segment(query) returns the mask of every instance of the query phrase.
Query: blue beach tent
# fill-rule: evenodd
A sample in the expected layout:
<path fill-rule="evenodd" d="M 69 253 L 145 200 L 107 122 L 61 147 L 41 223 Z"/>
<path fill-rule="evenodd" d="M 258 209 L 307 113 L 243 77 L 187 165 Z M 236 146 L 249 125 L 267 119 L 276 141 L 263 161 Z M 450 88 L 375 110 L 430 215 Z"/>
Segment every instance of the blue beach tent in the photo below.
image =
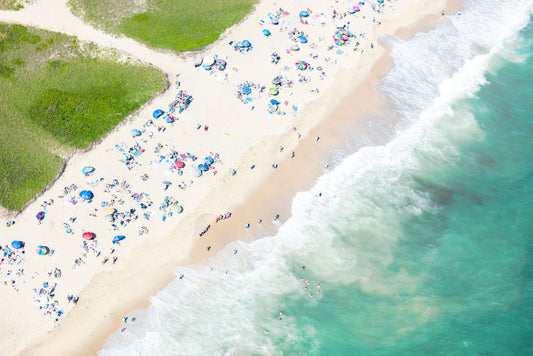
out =
<path fill-rule="evenodd" d="M 116 244 L 127 237 L 123 236 L 125 235 L 117 235 L 113 238 L 112 243 L 115 244 Z"/>
<path fill-rule="evenodd" d="M 300 17 L 309 17 L 309 12 L 307 11 L 301 11 L 299 14 Z"/>
<path fill-rule="evenodd" d="M 158 109 L 153 112 L 153 117 L 156 119 L 163 115 L 164 113 L 164 111 L 160 109 Z"/>

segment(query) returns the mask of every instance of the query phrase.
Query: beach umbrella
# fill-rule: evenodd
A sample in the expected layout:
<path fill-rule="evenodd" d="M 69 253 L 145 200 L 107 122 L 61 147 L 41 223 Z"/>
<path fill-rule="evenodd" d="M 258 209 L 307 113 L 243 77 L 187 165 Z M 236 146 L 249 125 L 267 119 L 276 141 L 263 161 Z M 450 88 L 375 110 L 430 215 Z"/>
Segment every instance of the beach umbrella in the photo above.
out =
<path fill-rule="evenodd" d="M 194 66 L 197 67 L 201 66 L 203 62 L 203 59 L 201 58 L 196 62 L 195 62 Z"/>
<path fill-rule="evenodd" d="M 91 166 L 85 166 L 82 170 L 82 172 L 85 176 L 89 176 L 93 174 L 95 170 L 95 168 Z"/>
<path fill-rule="evenodd" d="M 94 233 L 90 232 L 85 232 L 82 234 L 82 238 L 86 240 L 91 240 L 95 238 L 97 236 Z"/>
<path fill-rule="evenodd" d="M 175 163 L 178 168 L 183 168 L 185 165 L 183 161 L 176 161 Z"/>
<path fill-rule="evenodd" d="M 278 25 L 279 23 L 279 19 L 276 17 L 271 17 L 270 19 L 272 24 L 274 25 Z"/>
<path fill-rule="evenodd" d="M 295 44 L 291 47 L 293 51 L 299 51 L 300 49 L 300 47 L 296 44 Z"/>
<path fill-rule="evenodd" d="M 114 218 L 113 214 L 110 214 L 105 216 L 105 220 L 109 222 L 114 222 L 115 218 Z"/>
<path fill-rule="evenodd" d="M 359 12 L 360 11 L 360 7 L 358 6 L 353 6 L 353 11 L 355 12 Z"/>
<path fill-rule="evenodd" d="M 141 131 L 140 131 L 137 129 L 132 129 L 131 132 L 132 136 L 135 137 L 140 136 L 142 134 Z"/>
<path fill-rule="evenodd" d="M 300 17 L 309 17 L 309 12 L 307 11 L 301 11 L 299 14 Z"/>
<path fill-rule="evenodd" d="M 280 102 L 274 99 L 271 99 L 270 102 L 272 105 L 279 105 L 280 103 Z"/>
<path fill-rule="evenodd" d="M 169 117 L 165 118 L 165 121 L 168 123 L 172 123 L 176 120 L 175 119 L 174 117 Z"/>
<path fill-rule="evenodd" d="M 116 209 L 112 207 L 104 207 L 103 210 L 104 213 L 107 214 L 114 214 L 116 211 Z"/>
<path fill-rule="evenodd" d="M 214 163 L 214 159 L 211 157 L 206 157 L 204 160 L 204 161 L 206 165 L 210 165 Z"/>
<path fill-rule="evenodd" d="M 15 240 L 13 242 L 12 240 L 11 246 L 15 249 L 19 249 L 24 247 L 24 243 L 23 241 Z"/>
<path fill-rule="evenodd" d="M 42 255 L 47 255 L 50 251 L 50 249 L 46 246 L 45 246 L 40 245 L 36 247 L 36 250 L 37 254 Z"/>
<path fill-rule="evenodd" d="M 195 174 L 196 177 L 198 177 L 202 175 L 202 171 L 200 169 L 196 169 L 194 174 Z"/>
<path fill-rule="evenodd" d="M 208 171 L 209 169 L 209 167 L 205 164 L 199 164 L 198 167 L 199 170 L 204 171 Z"/>
<path fill-rule="evenodd" d="M 93 198 L 94 196 L 94 195 L 91 191 L 85 190 L 84 190 L 79 193 L 79 195 L 80 197 L 85 200 L 89 200 Z"/>
<path fill-rule="evenodd" d="M 242 47 L 245 47 L 246 48 L 251 46 L 251 43 L 247 40 L 245 40 L 241 42 Z"/>
<path fill-rule="evenodd" d="M 38 221 L 42 221 L 43 220 L 45 216 L 45 212 L 43 211 L 39 212 L 36 216 L 36 217 Z"/>
<path fill-rule="evenodd" d="M 272 84 L 277 85 L 281 85 L 281 78 L 282 77 L 278 76 L 276 77 L 272 80 Z"/>
<path fill-rule="evenodd" d="M 112 243 L 115 244 L 116 244 L 127 237 L 123 236 L 125 235 L 117 235 L 113 238 Z"/>
<path fill-rule="evenodd" d="M 251 88 L 248 86 L 243 86 L 242 89 L 242 93 L 246 95 L 249 95 L 251 92 Z"/>
<path fill-rule="evenodd" d="M 153 117 L 156 119 L 163 115 L 164 113 L 164 111 L 160 109 L 158 109 L 153 112 Z"/>
<path fill-rule="evenodd" d="M 269 93 L 272 95 L 274 95 L 274 96 L 279 94 L 279 90 L 277 88 L 273 87 L 269 89 Z"/>
<path fill-rule="evenodd" d="M 183 207 L 180 205 L 176 205 L 175 208 L 174 208 L 177 213 L 180 214 L 183 212 Z"/>
<path fill-rule="evenodd" d="M 211 57 L 204 57 L 203 62 L 204 65 L 211 67 L 213 64 L 214 66 L 215 61 L 216 61 L 214 57 L 210 56 Z"/>
<path fill-rule="evenodd" d="M 271 33 L 270 32 L 268 29 L 263 29 L 262 32 L 264 35 L 268 37 L 268 35 L 269 37 Z"/>
<path fill-rule="evenodd" d="M 297 38 L 300 42 L 300 43 L 304 44 L 308 42 L 307 38 L 304 36 L 298 36 Z"/>
<path fill-rule="evenodd" d="M 298 69 L 300 70 L 304 70 L 308 67 L 308 63 L 304 61 L 297 61 L 295 64 Z"/>

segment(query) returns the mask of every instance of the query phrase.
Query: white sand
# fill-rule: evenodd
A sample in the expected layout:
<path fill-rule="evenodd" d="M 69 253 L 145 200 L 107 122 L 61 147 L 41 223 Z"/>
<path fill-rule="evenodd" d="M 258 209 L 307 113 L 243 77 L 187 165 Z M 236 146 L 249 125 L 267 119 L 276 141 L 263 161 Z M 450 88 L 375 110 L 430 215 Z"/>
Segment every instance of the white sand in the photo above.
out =
<path fill-rule="evenodd" d="M 271 164 L 284 162 L 299 143 L 298 132 L 305 138 L 313 127 L 327 119 L 328 113 L 344 99 L 342 94 L 355 87 L 385 51 L 377 42 L 377 35 L 392 33 L 429 15 L 436 18 L 447 2 L 404 0 L 386 2 L 382 15 L 373 12 L 368 2 L 357 16 L 350 15 L 341 21 L 351 21 L 349 29 L 357 35 L 364 32 L 366 36 L 351 40 L 351 45 L 329 49 L 336 24 L 331 19 L 332 9 L 343 12 L 357 2 L 313 1 L 285 1 L 263 0 L 246 20 L 225 32 L 221 39 L 203 51 L 180 56 L 167 51 L 153 50 L 130 39 L 113 37 L 102 33 L 83 23 L 69 12 L 63 0 L 46 0 L 17 12 L 0 11 L 0 22 L 19 23 L 62 32 L 118 50 L 133 58 L 161 68 L 172 82 L 170 88 L 126 120 L 119 128 L 88 152 L 74 154 L 69 160 L 65 171 L 53 186 L 15 218 L 15 225 L 7 228 L 3 217 L 0 221 L 0 245 L 5 245 L 16 239 L 26 241 L 26 252 L 20 265 L 0 265 L 0 283 L 0 297 L 3 302 L 0 308 L 0 350 L 10 350 L 9 354 L 43 354 L 47 355 L 92 354 L 101 347 L 106 337 L 120 325 L 121 317 L 137 306 L 146 304 L 149 296 L 162 288 L 173 278 L 172 269 L 184 261 L 198 261 L 210 255 L 192 248 L 197 243 L 203 244 L 215 228 L 215 217 L 241 204 L 274 172 Z M 129 131 L 134 128 L 141 130 L 155 109 L 167 109 L 177 92 L 173 82 L 177 73 L 182 87 L 195 98 L 192 104 L 173 125 L 154 119 L 154 124 L 167 128 L 163 133 L 150 126 L 139 138 L 133 138 Z M 105 219 L 100 202 L 111 200 L 114 193 L 125 203 L 113 205 L 121 212 L 135 207 L 138 219 L 115 231 Z M 54 322 L 55 316 L 45 316 L 34 301 L 43 282 L 57 283 L 54 298 L 66 314 Z M 158 142 L 165 146 L 160 153 L 168 156 L 171 147 L 181 153 L 189 152 L 199 158 L 195 163 L 188 159 L 182 176 L 170 171 L 164 163 L 154 164 L 160 155 L 153 152 Z M 292 88 L 283 87 L 275 100 L 290 103 L 279 107 L 286 115 L 267 114 L 271 81 L 286 66 L 285 75 L 294 81 Z M 130 171 L 119 160 L 123 157 L 114 146 L 122 143 L 127 148 L 139 143 L 146 151 L 134 160 L 139 163 Z M 235 97 L 237 86 L 247 80 L 267 86 L 265 93 L 252 92 L 253 103 L 244 104 Z M 193 63 L 201 57 L 215 54 L 227 60 L 228 66 L 224 72 L 194 68 Z M 174 196 L 185 209 L 183 215 L 174 214 L 163 222 L 159 206 L 165 196 Z M 201 177 L 195 177 L 191 165 L 196 165 L 211 153 L 218 153 L 222 162 L 215 162 L 216 176 L 211 170 Z M 100 256 L 90 252 L 83 256 L 81 235 L 85 230 L 96 233 Z M 296 27 L 307 35 L 310 43 L 300 45 L 300 52 L 285 53 L 293 44 L 286 32 Z M 66 201 L 83 189 L 89 189 L 96 195 L 91 203 L 79 202 L 74 206 Z M 130 193 L 106 192 L 105 185 L 115 179 L 128 182 Z M 153 205 L 144 210 L 132 202 L 131 193 L 148 193 Z M 281 7 L 291 14 L 281 18 L 279 27 L 269 24 L 267 14 Z M 245 40 L 252 42 L 253 50 L 244 54 L 235 52 L 228 42 Z M 46 207 L 46 217 L 40 225 L 35 218 L 43 201 L 55 200 L 53 205 Z M 300 23 L 297 13 L 308 8 L 313 9 L 308 26 Z M 37 245 L 46 245 L 55 251 L 52 256 L 38 256 L 34 250 Z M 294 61 L 307 60 L 316 70 L 297 71 Z M 95 166 L 96 172 L 92 177 L 84 177 L 80 170 L 87 165 Z M 63 188 L 74 183 L 80 188 L 61 199 Z M 112 237 L 118 234 L 127 236 L 120 246 L 111 244 Z M 270 54 L 275 51 L 282 57 L 278 65 L 270 64 Z M 67 295 L 80 296 L 77 306 L 67 302 Z M 298 83 L 298 73 L 311 78 L 310 83 Z M 212 229 L 202 239 L 197 234 L 210 224 Z M 62 269 L 60 279 L 47 274 L 56 268 Z M 138 236 L 140 226 L 147 226 L 150 233 Z M 74 232 L 68 235 L 62 223 L 69 223 Z M 319 65 L 326 71 L 326 79 L 320 80 Z M 162 181 L 172 181 L 172 185 L 164 192 Z M 83 258 L 83 264 L 73 269 L 76 258 Z M 154 214 L 148 222 L 142 216 L 146 211 Z M 273 34 L 266 38 L 261 31 L 267 27 Z M 291 116 L 292 105 L 299 107 L 296 117 Z M 24 268 L 24 276 L 12 277 L 20 268 Z M 177 188 L 182 181 L 189 186 L 184 190 Z M 209 130 L 197 129 L 197 124 L 207 125 Z M 353 51 L 355 41 L 361 42 L 358 51 Z M 139 178 L 144 174 L 150 175 L 146 182 Z M 373 22 L 374 18 L 384 23 L 380 26 Z M 211 250 L 211 254 L 221 248 L 220 244 Z M 231 169 L 237 169 L 237 175 L 231 176 Z M 94 186 L 89 186 L 101 178 L 102 182 Z M 315 60 L 309 54 L 319 55 Z M 328 16 L 317 17 L 322 12 Z"/>

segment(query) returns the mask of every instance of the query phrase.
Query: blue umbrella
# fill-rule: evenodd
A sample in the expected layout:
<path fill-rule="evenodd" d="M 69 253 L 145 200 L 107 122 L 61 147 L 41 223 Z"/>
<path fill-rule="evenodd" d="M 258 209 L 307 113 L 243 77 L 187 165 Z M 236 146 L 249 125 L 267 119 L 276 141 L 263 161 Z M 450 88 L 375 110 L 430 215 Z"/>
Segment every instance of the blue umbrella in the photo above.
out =
<path fill-rule="evenodd" d="M 94 195 L 91 191 L 85 190 L 84 190 L 79 193 L 79 195 L 80 197 L 85 200 L 89 200 L 93 198 L 94 196 Z"/>
<path fill-rule="evenodd" d="M 251 93 L 251 88 L 248 86 L 243 86 L 242 91 L 243 94 L 248 95 Z"/>
<path fill-rule="evenodd" d="M 153 117 L 157 119 L 158 118 L 164 114 L 164 111 L 160 109 L 158 109 L 153 112 Z"/>
<path fill-rule="evenodd" d="M 263 29 L 262 32 L 265 36 L 270 36 L 271 33 L 270 32 L 268 29 Z"/>
<path fill-rule="evenodd" d="M 304 44 L 308 42 L 307 38 L 304 36 L 298 36 L 297 38 L 300 42 L 300 43 Z"/>
<path fill-rule="evenodd" d="M 204 159 L 206 165 L 210 165 L 214 163 L 214 159 L 211 157 L 206 157 L 205 160 Z"/>
<path fill-rule="evenodd" d="M 181 214 L 183 211 L 183 207 L 180 205 L 176 205 L 175 207 L 175 211 L 179 214 Z"/>
<path fill-rule="evenodd" d="M 251 43 L 247 40 L 245 40 L 241 42 L 243 48 L 244 47 L 250 47 L 251 45 Z"/>
<path fill-rule="evenodd" d="M 45 216 L 45 212 L 43 211 L 39 212 L 36 216 L 37 220 L 39 221 L 43 220 Z"/>
<path fill-rule="evenodd" d="M 23 247 L 24 247 L 24 243 L 23 241 L 15 240 L 13 242 L 12 240 L 11 246 L 15 249 L 19 249 Z"/>
<path fill-rule="evenodd" d="M 279 105 L 280 103 L 280 102 L 274 99 L 271 99 L 270 102 L 272 105 Z"/>
<path fill-rule="evenodd" d="M 307 11 L 301 11 L 299 14 L 300 17 L 309 17 L 309 12 Z"/>
<path fill-rule="evenodd" d="M 135 137 L 139 136 L 141 135 L 141 131 L 140 131 L 137 129 L 132 129 L 131 132 L 132 136 Z"/>
<path fill-rule="evenodd" d="M 270 19 L 272 24 L 274 25 L 278 25 L 279 23 L 279 19 L 276 17 L 271 17 Z"/>
<path fill-rule="evenodd" d="M 117 235 L 113 238 L 112 242 L 113 244 L 117 244 L 120 241 L 126 238 L 124 235 Z"/>
<path fill-rule="evenodd" d="M 195 172 L 195 176 L 199 177 L 200 176 L 202 175 L 202 171 L 200 169 L 196 169 Z"/>

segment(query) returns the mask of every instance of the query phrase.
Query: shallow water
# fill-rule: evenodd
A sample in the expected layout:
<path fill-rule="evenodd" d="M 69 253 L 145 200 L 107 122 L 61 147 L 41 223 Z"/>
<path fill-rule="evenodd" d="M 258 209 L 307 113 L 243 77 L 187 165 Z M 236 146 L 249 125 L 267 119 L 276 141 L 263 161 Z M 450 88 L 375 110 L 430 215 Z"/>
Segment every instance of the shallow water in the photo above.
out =
<path fill-rule="evenodd" d="M 344 158 L 333 171 L 322 176 L 311 191 L 298 194 L 293 202 L 292 215 L 277 234 L 248 243 L 235 242 L 204 265 L 177 269 L 177 274 L 183 274 L 151 300 L 152 306 L 122 333 L 112 335 L 99 355 L 329 354 L 334 355 L 464 354 L 533 355 L 533 215 L 533 84 L 533 24 L 530 18 L 531 1 L 467 1 L 464 11 L 436 29 L 406 42 L 389 38 L 396 67 L 383 82 L 380 90 L 391 98 L 396 106 L 397 137 L 385 146 L 365 148 Z"/>

